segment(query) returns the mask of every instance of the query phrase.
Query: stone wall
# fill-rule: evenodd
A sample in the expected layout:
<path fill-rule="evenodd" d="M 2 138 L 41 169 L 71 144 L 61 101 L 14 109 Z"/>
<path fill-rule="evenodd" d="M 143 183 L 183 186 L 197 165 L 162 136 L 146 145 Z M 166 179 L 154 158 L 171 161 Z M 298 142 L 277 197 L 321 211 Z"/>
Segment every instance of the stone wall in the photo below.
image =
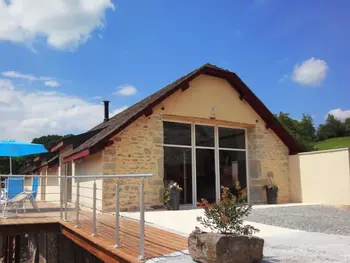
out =
<path fill-rule="evenodd" d="M 266 203 L 266 195 L 265 191 L 262 187 L 268 183 L 268 174 L 272 174 L 275 183 L 279 186 L 278 199 L 278 203 L 285 203 L 290 201 L 289 188 L 289 150 L 274 132 L 270 129 L 265 129 L 265 124 L 262 120 L 258 120 L 255 127 L 248 129 L 248 158 L 249 160 L 248 164 L 250 181 L 249 179 L 250 191 L 250 199 L 252 203 Z"/>
<path fill-rule="evenodd" d="M 145 203 L 146 207 L 163 204 L 163 126 L 161 116 L 157 114 L 147 117 L 143 116 L 134 122 L 113 138 L 114 143 L 103 151 L 103 174 L 124 174 L 147 173 L 152 173 L 153 177 L 145 179 Z M 139 210 L 139 201 L 140 179 L 134 179 L 120 180 L 121 188 L 120 197 L 122 210 Z M 110 211 L 114 209 L 115 205 L 115 179 L 105 179 L 103 183 L 103 211 Z"/>
<path fill-rule="evenodd" d="M 141 117 L 113 138 L 114 143 L 103 151 L 103 174 L 122 174 L 145 173 L 152 173 L 153 177 L 145 180 L 145 203 L 146 207 L 163 204 L 163 129 L 162 118 L 160 114 L 155 114 L 149 117 Z M 285 203 L 290 201 L 289 188 L 289 150 L 273 131 L 265 128 L 265 123 L 260 119 L 255 127 L 247 130 L 248 144 L 248 159 L 250 195 L 250 200 L 254 203 L 266 203 L 266 194 L 262 187 L 267 183 L 268 174 L 273 174 L 274 182 L 279 186 L 278 203 Z M 139 209 L 139 195 L 140 179 L 129 179 L 120 181 L 121 187 L 120 199 L 121 201 L 121 209 L 131 211 Z M 115 185 L 116 181 L 113 179 L 105 179 L 103 183 L 103 211 L 112 211 L 115 207 Z"/>

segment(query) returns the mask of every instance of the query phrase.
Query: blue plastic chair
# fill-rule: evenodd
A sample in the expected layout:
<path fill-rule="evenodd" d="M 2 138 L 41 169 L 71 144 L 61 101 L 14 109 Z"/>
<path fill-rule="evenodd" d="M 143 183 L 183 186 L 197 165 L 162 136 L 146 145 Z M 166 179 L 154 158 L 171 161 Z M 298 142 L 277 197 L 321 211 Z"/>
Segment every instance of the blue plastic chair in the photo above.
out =
<path fill-rule="evenodd" d="M 11 199 L 24 191 L 24 178 L 22 177 L 10 177 L 6 179 L 6 187 L 8 196 L 6 197 L 9 199 Z"/>
<path fill-rule="evenodd" d="M 34 177 L 33 180 L 32 191 L 34 192 L 33 197 L 35 200 L 36 198 L 38 190 L 39 180 L 39 179 L 38 177 Z"/>

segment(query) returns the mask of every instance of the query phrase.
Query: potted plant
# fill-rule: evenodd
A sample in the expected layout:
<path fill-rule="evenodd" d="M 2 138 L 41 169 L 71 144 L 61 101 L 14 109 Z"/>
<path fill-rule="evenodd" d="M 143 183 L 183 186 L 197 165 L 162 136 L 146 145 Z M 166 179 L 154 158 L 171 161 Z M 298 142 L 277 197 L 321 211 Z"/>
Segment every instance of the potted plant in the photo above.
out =
<path fill-rule="evenodd" d="M 164 203 L 165 207 L 169 210 L 171 210 L 171 202 L 170 191 L 168 186 L 167 186 L 165 187 L 164 188 Z"/>
<path fill-rule="evenodd" d="M 221 202 L 210 204 L 205 200 L 200 203 L 200 207 L 204 208 L 204 216 L 196 218 L 199 223 L 207 229 L 211 230 L 211 232 L 205 232 L 197 227 L 190 235 L 188 239 L 188 246 L 189 252 L 194 261 L 203 263 L 226 262 L 234 263 L 238 262 L 243 263 L 248 263 L 257 262 L 261 260 L 263 256 L 263 252 L 264 240 L 252 235 L 259 230 L 250 225 L 243 224 L 243 218 L 251 213 L 251 206 L 244 202 L 237 202 L 235 196 L 231 194 L 228 188 L 222 186 Z"/>
<path fill-rule="evenodd" d="M 269 204 L 277 204 L 278 190 L 279 190 L 277 185 L 274 182 L 273 178 L 273 174 L 272 173 L 268 173 L 268 184 L 264 185 L 263 188 L 264 188 L 266 192 L 267 202 Z"/>
<path fill-rule="evenodd" d="M 182 190 L 178 183 L 174 182 L 165 187 L 164 194 L 164 202 L 168 210 L 179 210 L 180 200 L 180 193 Z"/>

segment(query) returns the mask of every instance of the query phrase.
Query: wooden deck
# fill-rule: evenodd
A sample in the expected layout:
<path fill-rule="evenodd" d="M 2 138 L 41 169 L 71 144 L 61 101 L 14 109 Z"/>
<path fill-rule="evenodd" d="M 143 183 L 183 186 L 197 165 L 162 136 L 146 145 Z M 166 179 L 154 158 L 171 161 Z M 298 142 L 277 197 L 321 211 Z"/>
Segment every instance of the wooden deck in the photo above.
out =
<path fill-rule="evenodd" d="M 80 212 L 80 228 L 75 228 L 76 223 L 72 219 L 75 215 L 74 211 L 67 212 L 70 220 L 66 222 L 59 220 L 59 211 L 54 212 L 33 213 L 22 214 L 17 218 L 0 219 L 0 235 L 14 235 L 28 232 L 47 231 L 59 231 L 64 235 L 97 257 L 106 262 L 141 262 L 138 260 L 139 252 L 139 236 L 140 226 L 138 221 L 125 218 L 120 218 L 120 240 L 121 248 L 114 248 L 114 233 L 115 217 L 111 214 L 97 214 L 97 236 L 92 237 L 92 225 L 91 214 L 87 212 Z M 182 251 L 187 249 L 187 238 L 167 231 L 150 226 L 146 224 L 145 229 L 145 254 L 147 259 L 155 258 L 173 253 L 177 251 Z"/>

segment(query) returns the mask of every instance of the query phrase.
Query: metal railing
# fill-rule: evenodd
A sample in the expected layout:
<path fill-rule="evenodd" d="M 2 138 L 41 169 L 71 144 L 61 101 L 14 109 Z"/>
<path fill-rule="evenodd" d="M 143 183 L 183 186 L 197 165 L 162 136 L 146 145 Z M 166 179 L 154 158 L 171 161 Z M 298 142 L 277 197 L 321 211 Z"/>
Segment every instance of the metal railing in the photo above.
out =
<path fill-rule="evenodd" d="M 104 212 L 97 208 L 97 201 L 101 201 L 101 205 L 103 200 L 97 196 L 97 191 L 100 191 L 102 197 L 103 189 L 103 182 L 101 188 L 97 187 L 96 180 L 115 179 L 115 200 L 114 247 L 117 249 L 121 247 L 120 238 L 120 184 L 122 179 L 139 178 L 140 180 L 140 198 L 139 202 L 140 208 L 140 228 L 139 259 L 141 260 L 145 259 L 145 251 L 144 247 L 145 239 L 145 215 L 144 192 L 144 183 L 145 179 L 152 176 L 152 174 L 119 174 L 115 175 L 68 175 L 70 176 L 58 175 L 0 175 L 0 178 L 23 178 L 23 190 L 25 187 L 25 178 L 38 178 L 39 180 L 37 187 L 37 195 L 43 195 L 43 196 L 50 195 L 59 196 L 59 200 L 54 200 L 48 197 L 48 201 L 44 200 L 40 200 L 37 202 L 54 203 L 59 204 L 59 207 L 55 206 L 59 211 L 60 220 L 69 221 L 73 219 L 69 217 L 67 213 L 73 209 L 75 210 L 75 218 L 73 218 L 76 229 L 81 227 L 80 217 L 82 209 L 90 209 L 92 213 L 92 218 L 91 235 L 94 236 L 98 235 L 97 221 L 97 211 Z M 53 186 L 59 192 L 49 192 L 44 190 L 44 195 L 42 189 Z M 47 184 L 49 178 L 53 178 L 57 179 L 57 184 L 51 186 Z M 90 207 L 88 202 L 81 202 L 81 199 L 88 200 L 92 199 L 92 206 Z M 81 194 L 84 191 L 89 193 L 86 195 Z M 92 197 L 86 196 L 92 193 Z M 75 200 L 71 197 L 75 195 Z M 75 188 L 75 192 L 73 193 L 73 188 Z M 92 187 L 90 186 L 92 180 Z M 73 179 L 75 182 L 73 185 Z M 30 187 L 32 185 L 26 185 Z"/>

